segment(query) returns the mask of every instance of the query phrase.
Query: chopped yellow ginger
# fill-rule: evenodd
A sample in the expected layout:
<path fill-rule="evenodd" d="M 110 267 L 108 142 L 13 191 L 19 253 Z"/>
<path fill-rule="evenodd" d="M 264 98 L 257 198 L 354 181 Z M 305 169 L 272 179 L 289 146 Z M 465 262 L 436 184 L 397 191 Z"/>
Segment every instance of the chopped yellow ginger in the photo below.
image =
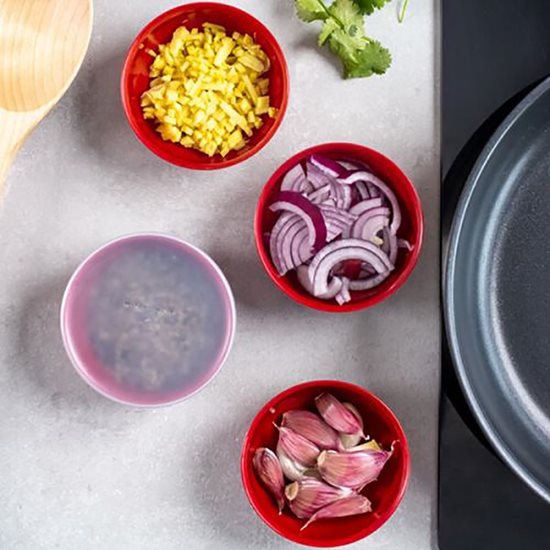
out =
<path fill-rule="evenodd" d="M 269 91 L 269 79 L 264 76 L 270 65 L 268 57 L 250 35 L 242 35 L 235 32 L 229 37 L 223 27 L 210 23 L 204 23 L 201 30 L 196 28 L 189 30 L 184 25 L 175 30 L 170 42 L 159 46 L 158 52 L 146 50 L 154 59 L 150 68 L 151 87 L 140 97 L 144 119 L 151 119 L 158 123 L 156 129 L 164 140 L 180 144 L 184 147 L 197 149 L 211 157 L 218 154 L 224 157 L 232 150 L 238 150 L 245 146 L 247 137 L 262 126 L 264 115 L 274 118 L 278 110 L 270 106 Z"/>

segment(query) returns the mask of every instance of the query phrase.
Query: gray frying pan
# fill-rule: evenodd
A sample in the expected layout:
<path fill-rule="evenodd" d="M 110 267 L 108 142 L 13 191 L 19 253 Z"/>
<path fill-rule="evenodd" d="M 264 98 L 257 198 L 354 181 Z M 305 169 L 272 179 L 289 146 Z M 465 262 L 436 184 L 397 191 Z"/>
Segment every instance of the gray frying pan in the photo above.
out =
<path fill-rule="evenodd" d="M 531 92 L 512 112 L 495 133 L 481 154 L 466 183 L 453 220 L 443 280 L 445 320 L 449 345 L 459 380 L 472 410 L 487 438 L 504 461 L 533 489 L 550 503 L 550 77 Z"/>

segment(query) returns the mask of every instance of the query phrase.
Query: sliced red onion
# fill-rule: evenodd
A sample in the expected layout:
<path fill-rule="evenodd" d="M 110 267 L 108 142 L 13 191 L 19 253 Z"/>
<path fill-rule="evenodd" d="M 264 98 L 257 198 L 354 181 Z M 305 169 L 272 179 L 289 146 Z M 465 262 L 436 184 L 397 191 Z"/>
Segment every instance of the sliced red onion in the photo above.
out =
<path fill-rule="evenodd" d="M 333 198 L 329 197 L 325 199 L 319 204 L 327 206 L 336 207 L 336 200 Z"/>
<path fill-rule="evenodd" d="M 370 265 L 366 264 L 364 264 L 361 269 L 359 278 L 365 278 L 376 274 L 376 272 Z"/>
<path fill-rule="evenodd" d="M 363 290 L 367 290 L 375 287 L 382 283 L 390 275 L 389 271 L 372 276 L 368 277 L 365 279 L 361 279 L 350 281 L 349 285 L 349 289 L 355 291 Z"/>
<path fill-rule="evenodd" d="M 295 213 L 284 212 L 273 228 L 270 243 L 270 251 L 273 262 L 279 274 L 283 275 L 311 259 L 315 253 L 310 244 L 310 233 L 305 221 Z M 326 242 L 330 242 L 349 229 L 357 218 L 357 216 L 331 206 L 321 205 L 320 210 L 327 230 Z"/>
<path fill-rule="evenodd" d="M 351 237 L 370 241 L 376 236 L 378 232 L 389 225 L 390 219 L 390 209 L 382 206 L 377 208 L 369 209 L 362 213 L 350 229 L 350 233 Z"/>
<path fill-rule="evenodd" d="M 383 242 L 382 249 L 388 256 L 393 265 L 395 264 L 397 257 L 398 249 L 396 236 L 386 227 L 382 231 L 382 236 Z"/>
<path fill-rule="evenodd" d="M 314 154 L 309 157 L 309 162 L 315 166 L 324 173 L 332 177 L 336 178 L 341 177 L 346 177 L 351 172 L 343 166 L 339 161 L 335 161 L 334 159 L 320 155 Z M 352 170 L 357 168 L 352 168 Z"/>
<path fill-rule="evenodd" d="M 396 195 L 385 183 L 372 173 L 366 164 L 350 159 L 339 160 L 315 154 L 306 161 L 305 166 L 297 165 L 284 176 L 279 196 L 270 208 L 274 211 L 284 210 L 271 231 L 269 246 L 273 262 L 278 272 L 283 275 L 292 269 L 297 269 L 298 280 L 308 292 L 324 299 L 334 299 L 341 305 L 351 299 L 350 291 L 371 289 L 386 279 L 394 268 L 399 248 L 412 249 L 410 243 L 395 236 L 402 219 Z"/>
<path fill-rule="evenodd" d="M 381 192 L 379 190 L 375 185 L 370 182 L 366 182 L 367 188 L 371 197 L 373 198 L 381 196 Z"/>
<path fill-rule="evenodd" d="M 288 231 L 297 224 L 299 228 L 304 225 L 303 220 L 298 216 L 294 214 L 286 212 L 279 217 L 272 229 L 269 242 L 270 252 L 271 258 L 275 267 L 280 275 L 283 275 L 291 268 L 287 267 L 287 262 L 283 255 L 282 244 Z"/>
<path fill-rule="evenodd" d="M 351 301 L 350 288 L 350 280 L 346 277 L 342 277 L 342 286 L 339 292 L 336 294 L 335 299 L 340 306 L 347 302 Z"/>
<path fill-rule="evenodd" d="M 385 206 L 385 201 L 381 196 L 376 198 L 372 198 L 364 199 L 360 201 L 355 203 L 349 210 L 349 212 L 355 215 L 359 216 L 364 212 L 373 208 L 377 208 Z"/>
<path fill-rule="evenodd" d="M 328 292 L 328 280 L 331 269 L 338 263 L 348 260 L 357 259 L 369 264 L 380 274 L 394 269 L 384 252 L 373 244 L 357 239 L 343 239 L 329 244 L 319 251 L 313 259 L 309 267 L 309 274 L 310 278 L 313 282 L 313 294 L 316 296 Z"/>
<path fill-rule="evenodd" d="M 333 184 L 337 183 L 337 178 L 330 176 L 321 170 L 316 166 L 308 160 L 306 163 L 306 176 L 309 182 L 313 187 L 314 189 L 318 189 L 328 184 L 332 185 Z"/>
<path fill-rule="evenodd" d="M 278 195 L 276 201 L 270 205 L 270 209 L 275 212 L 282 210 L 291 212 L 300 216 L 307 225 L 309 234 L 309 243 L 311 247 L 316 250 L 320 249 L 326 242 L 327 238 L 327 230 L 323 216 L 319 208 L 299 193 L 291 191 L 281 191 Z"/>
<path fill-rule="evenodd" d="M 297 164 L 287 172 L 283 178 L 280 188 L 281 191 L 292 191 L 302 193 L 308 193 L 312 191 L 312 185 L 308 181 L 301 165 Z"/>
<path fill-rule="evenodd" d="M 321 206 L 321 210 L 327 227 L 327 242 L 330 242 L 339 236 L 345 231 L 349 231 L 350 226 L 355 221 L 356 217 L 345 212 L 329 206 Z M 307 228 L 304 226 L 302 230 L 294 233 L 290 238 L 290 253 L 291 261 L 289 265 L 291 269 L 301 265 L 313 257 L 314 253 L 308 243 L 308 239 Z"/>
<path fill-rule="evenodd" d="M 308 237 L 306 228 L 304 227 L 294 234 L 288 241 L 288 246 L 290 253 L 290 260 L 289 265 L 291 270 L 303 264 L 312 258 L 314 254 L 308 243 Z"/>
<path fill-rule="evenodd" d="M 331 193 L 335 200 L 335 205 L 339 208 L 344 210 L 348 210 L 350 208 L 352 199 L 352 192 L 351 187 L 347 186 L 343 186 L 337 183 L 334 183 L 331 188 Z"/>
<path fill-rule="evenodd" d="M 414 248 L 407 239 L 397 239 L 397 247 L 399 248 L 403 248 L 410 252 L 414 249 Z"/>
<path fill-rule="evenodd" d="M 320 204 L 326 199 L 330 197 L 331 189 L 332 185 L 329 183 L 319 188 L 314 190 L 308 194 L 308 198 L 312 203 L 316 204 Z"/>
<path fill-rule="evenodd" d="M 327 291 L 323 294 L 316 296 L 321 299 L 332 299 L 338 294 L 343 284 L 342 279 L 338 277 L 332 277 L 328 284 Z M 299 282 L 308 293 L 313 294 L 313 285 L 312 281 L 309 277 L 309 266 L 302 265 L 297 268 L 297 274 Z"/>
<path fill-rule="evenodd" d="M 355 183 L 354 187 L 362 199 L 367 199 L 371 198 L 371 195 L 368 187 L 366 183 L 362 181 L 359 181 Z"/>
<path fill-rule="evenodd" d="M 390 203 L 392 211 L 392 220 L 390 226 L 391 232 L 395 235 L 401 223 L 401 213 L 398 201 L 396 196 L 389 186 L 373 174 L 366 171 L 358 171 L 352 173 L 345 178 L 338 179 L 339 182 L 345 185 L 351 185 L 359 181 L 364 181 L 373 185 L 377 188 L 386 196 Z"/>
<path fill-rule="evenodd" d="M 323 215 L 326 221 L 331 219 L 338 220 L 343 224 L 342 228 L 351 226 L 358 218 L 357 214 L 353 212 L 344 211 L 333 206 L 329 205 L 321 205 L 320 208 Z"/>
<path fill-rule="evenodd" d="M 339 164 L 346 170 L 348 171 L 363 170 L 367 169 L 366 165 L 361 164 L 357 161 L 345 160 L 338 160 Z"/>
<path fill-rule="evenodd" d="M 372 199 L 367 199 L 360 202 L 356 204 L 350 208 L 349 213 L 353 215 L 359 216 L 365 212 L 365 211 L 370 210 L 374 208 L 378 208 L 383 206 L 383 198 L 370 198 Z"/>
<path fill-rule="evenodd" d="M 369 165 L 364 162 L 354 159 L 345 158 L 345 159 L 337 161 L 341 164 L 341 166 L 350 171 L 362 170 L 365 171 L 371 171 Z"/>

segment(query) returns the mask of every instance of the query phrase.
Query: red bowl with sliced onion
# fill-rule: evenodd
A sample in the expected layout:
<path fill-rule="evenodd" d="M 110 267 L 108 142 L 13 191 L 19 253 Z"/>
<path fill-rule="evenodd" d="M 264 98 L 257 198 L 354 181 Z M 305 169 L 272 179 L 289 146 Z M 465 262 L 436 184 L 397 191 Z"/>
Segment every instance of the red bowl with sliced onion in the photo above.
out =
<path fill-rule="evenodd" d="M 279 167 L 265 185 L 256 208 L 255 229 L 256 245 L 261 260 L 269 276 L 282 291 L 298 303 L 326 312 L 351 312 L 375 305 L 390 296 L 402 286 L 413 270 L 418 260 L 423 238 L 423 214 L 419 197 L 413 184 L 396 164 L 381 153 L 362 145 L 346 143 L 329 143 L 312 147 L 295 155 Z"/>
<path fill-rule="evenodd" d="M 367 537 L 387 522 L 397 509 L 405 493 L 410 473 L 410 458 L 407 439 L 398 419 L 385 403 L 364 388 L 343 381 L 324 380 L 302 383 L 285 390 L 266 403 L 254 418 L 244 439 L 241 458 L 241 471 L 243 487 L 253 509 L 266 524 L 282 537 L 299 544 L 316 547 L 335 547 L 353 543 Z M 306 520 L 297 518 L 287 501 L 280 514 L 276 501 L 258 474 L 254 459 L 259 448 L 276 449 L 279 435 L 276 425 L 282 425 L 284 415 L 290 411 L 303 410 L 316 412 L 315 397 L 327 392 L 342 402 L 351 403 L 362 418 L 364 433 L 377 442 L 384 449 L 391 449 L 391 455 L 375 480 L 358 491 L 370 501 L 371 511 L 345 517 L 322 518 L 304 527 Z"/>

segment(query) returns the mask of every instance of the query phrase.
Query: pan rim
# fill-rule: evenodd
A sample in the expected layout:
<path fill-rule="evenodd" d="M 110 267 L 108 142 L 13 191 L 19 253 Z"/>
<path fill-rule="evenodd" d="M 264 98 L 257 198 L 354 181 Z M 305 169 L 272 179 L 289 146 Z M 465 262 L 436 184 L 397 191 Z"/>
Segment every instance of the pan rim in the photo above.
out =
<path fill-rule="evenodd" d="M 550 77 L 547 77 L 529 93 L 518 104 L 498 127 L 481 152 L 467 178 L 454 214 L 449 234 L 446 260 L 444 261 L 442 279 L 443 317 L 453 364 L 460 386 L 473 413 L 483 433 L 500 458 L 533 490 L 550 504 L 550 488 L 533 475 L 504 440 L 487 415 L 481 402 L 476 395 L 460 352 L 460 343 L 455 318 L 454 286 L 456 259 L 460 238 L 464 225 L 465 217 L 482 173 L 497 148 L 506 135 L 529 108 L 544 95 L 550 91 Z"/>

